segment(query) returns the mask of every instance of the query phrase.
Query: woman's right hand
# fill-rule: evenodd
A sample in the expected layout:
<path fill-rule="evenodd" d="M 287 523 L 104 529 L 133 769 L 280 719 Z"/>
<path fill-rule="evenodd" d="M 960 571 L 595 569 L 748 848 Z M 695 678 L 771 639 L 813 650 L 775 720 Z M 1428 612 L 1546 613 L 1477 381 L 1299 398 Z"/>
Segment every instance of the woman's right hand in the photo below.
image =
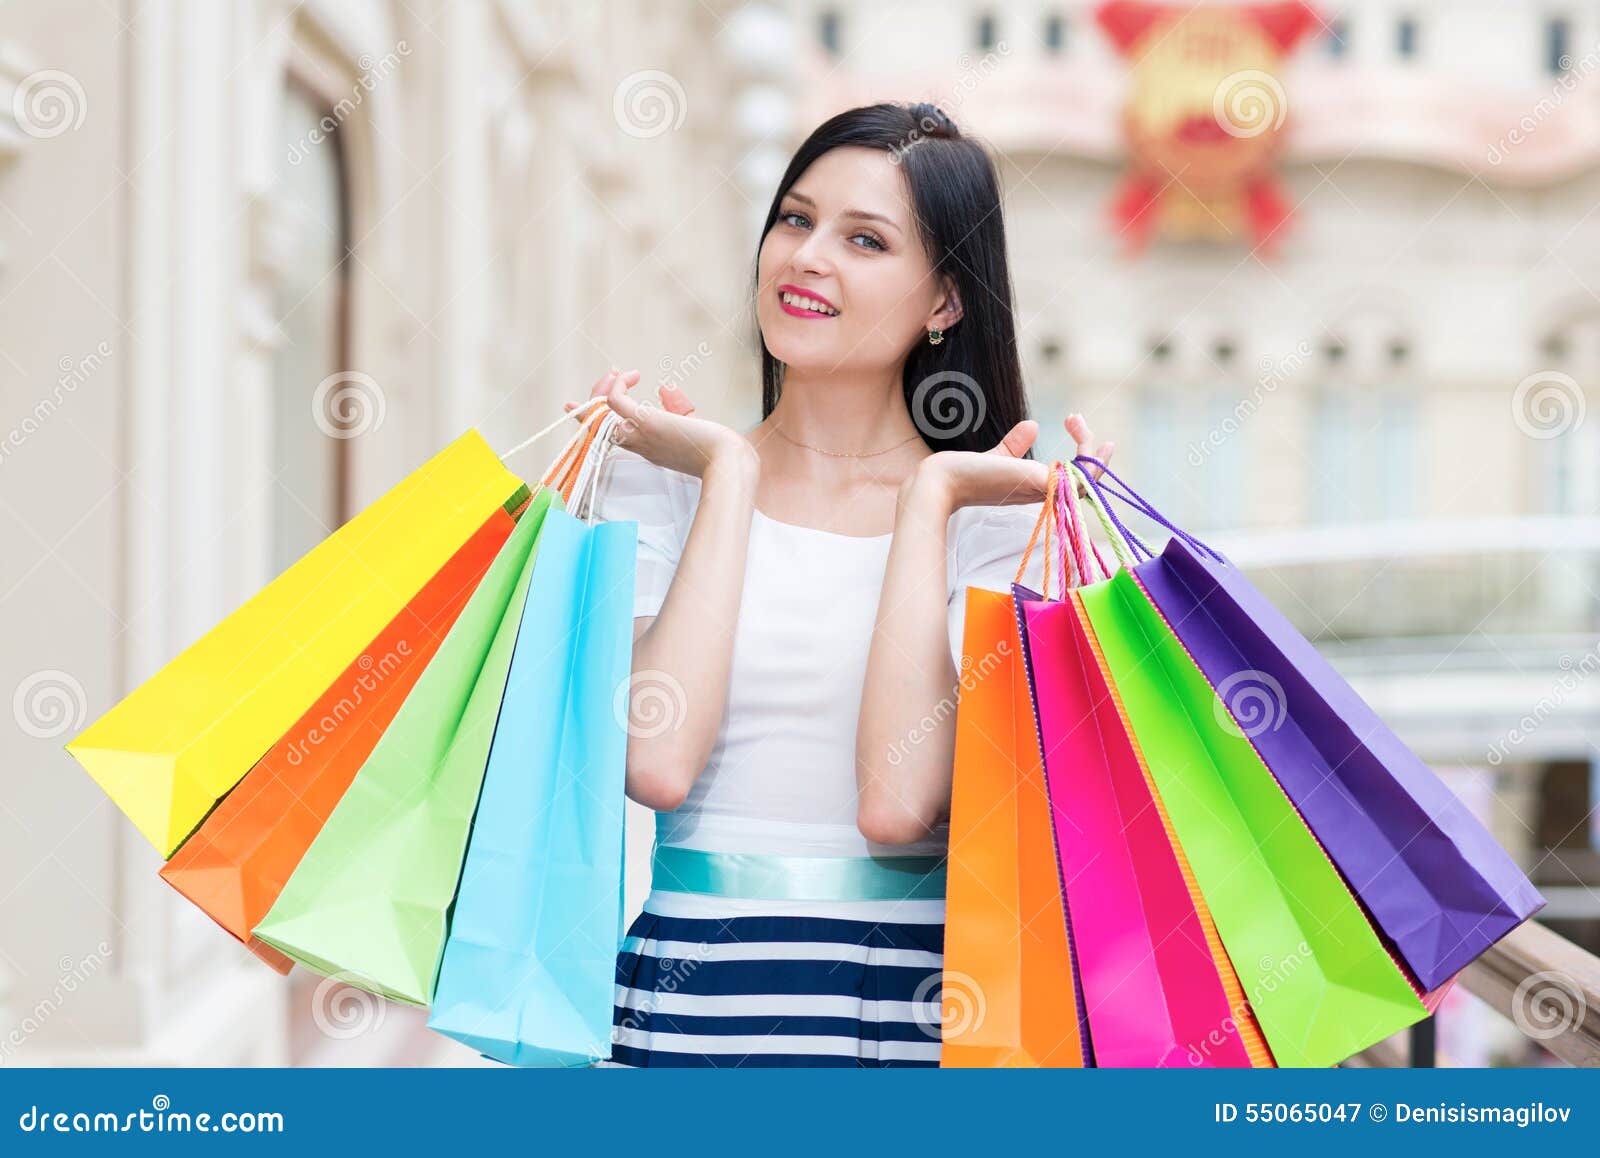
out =
<path fill-rule="evenodd" d="M 623 420 L 616 428 L 615 443 L 659 466 L 703 479 L 713 464 L 728 463 L 756 469 L 760 460 L 749 441 L 727 426 L 694 416 L 695 408 L 681 388 L 668 383 L 660 386 L 661 406 L 634 399 L 627 392 L 641 379 L 638 371 L 621 372 L 613 369 L 594 383 L 589 398 L 605 397 L 611 410 Z M 571 411 L 581 404 L 568 401 L 564 409 Z"/>

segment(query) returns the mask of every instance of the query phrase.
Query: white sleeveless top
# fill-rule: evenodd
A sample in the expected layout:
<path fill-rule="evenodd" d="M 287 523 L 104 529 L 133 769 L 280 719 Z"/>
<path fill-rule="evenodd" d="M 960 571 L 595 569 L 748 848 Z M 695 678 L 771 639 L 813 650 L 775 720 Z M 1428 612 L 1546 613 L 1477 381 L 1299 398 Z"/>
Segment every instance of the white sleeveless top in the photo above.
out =
<path fill-rule="evenodd" d="M 921 842 L 889 846 L 867 841 L 856 826 L 855 736 L 869 648 L 892 536 L 850 536 L 777 521 L 757 511 L 753 516 L 726 710 L 709 759 L 684 803 L 675 811 L 657 813 L 657 843 L 717 851 L 804 855 L 943 855 L 948 831 L 943 824 Z M 603 520 L 637 520 L 638 545 L 634 616 L 655 616 L 661 609 L 692 521 L 701 480 L 657 466 L 618 447 L 602 467 L 595 513 Z M 959 672 L 966 587 L 1008 592 L 1041 504 L 958 509 L 947 526 L 947 575 L 929 578 L 944 585 L 952 660 Z M 646 729 L 684 710 L 680 695 L 666 681 L 638 672 L 633 687 L 632 726 Z M 1041 535 L 1022 581 L 1038 591 L 1044 562 Z M 941 708 L 944 718 L 954 711 L 954 701 Z"/>

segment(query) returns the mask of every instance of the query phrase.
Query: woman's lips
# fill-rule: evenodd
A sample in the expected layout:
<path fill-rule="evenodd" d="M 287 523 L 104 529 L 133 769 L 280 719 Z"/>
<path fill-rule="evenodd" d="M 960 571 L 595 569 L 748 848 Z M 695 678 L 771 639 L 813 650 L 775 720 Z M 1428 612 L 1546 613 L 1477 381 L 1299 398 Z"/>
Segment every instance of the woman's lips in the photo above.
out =
<path fill-rule="evenodd" d="M 816 311 L 791 305 L 780 298 L 779 303 L 781 309 L 786 313 L 792 316 L 809 319 L 824 320 L 831 320 L 834 315 L 830 315 Z"/>
<path fill-rule="evenodd" d="M 838 316 L 838 309 L 820 295 L 795 285 L 786 283 L 778 286 L 776 292 L 780 308 L 789 315 L 806 318 L 825 318 Z M 811 309 L 785 301 L 785 295 L 803 298 L 825 305 L 831 309 L 832 313 Z"/>

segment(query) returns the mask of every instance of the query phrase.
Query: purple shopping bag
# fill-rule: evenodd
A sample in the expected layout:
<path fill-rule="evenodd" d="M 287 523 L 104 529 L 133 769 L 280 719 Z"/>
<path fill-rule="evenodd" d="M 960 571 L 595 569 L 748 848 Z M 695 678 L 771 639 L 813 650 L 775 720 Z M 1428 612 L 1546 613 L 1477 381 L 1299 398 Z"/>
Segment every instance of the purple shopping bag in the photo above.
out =
<path fill-rule="evenodd" d="M 1217 706 L 1252 743 L 1372 918 L 1426 990 L 1441 985 L 1547 903 L 1507 853 L 1429 767 L 1394 734 L 1306 638 L 1227 560 L 1166 520 L 1109 470 L 1096 484 L 1102 494 L 1116 497 L 1175 533 L 1162 553 L 1136 565 L 1133 573 L 1217 692 Z M 1084 455 L 1078 461 L 1104 466 Z"/>

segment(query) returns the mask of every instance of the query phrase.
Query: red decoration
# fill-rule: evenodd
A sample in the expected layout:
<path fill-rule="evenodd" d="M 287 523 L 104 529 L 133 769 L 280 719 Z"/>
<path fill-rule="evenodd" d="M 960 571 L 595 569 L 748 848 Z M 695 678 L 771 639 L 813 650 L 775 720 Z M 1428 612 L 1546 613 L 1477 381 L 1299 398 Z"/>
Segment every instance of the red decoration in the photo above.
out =
<path fill-rule="evenodd" d="M 1194 6 L 1126 0 L 1109 0 L 1096 10 L 1098 23 L 1130 62 L 1131 87 L 1124 113 L 1124 129 L 1131 157 L 1128 175 L 1113 204 L 1113 216 L 1135 251 L 1155 233 L 1178 238 L 1231 239 L 1247 234 L 1258 249 L 1270 250 L 1292 213 L 1279 189 L 1272 166 L 1282 144 L 1289 103 L 1275 72 L 1283 59 L 1320 20 L 1312 6 L 1301 2 Z"/>

